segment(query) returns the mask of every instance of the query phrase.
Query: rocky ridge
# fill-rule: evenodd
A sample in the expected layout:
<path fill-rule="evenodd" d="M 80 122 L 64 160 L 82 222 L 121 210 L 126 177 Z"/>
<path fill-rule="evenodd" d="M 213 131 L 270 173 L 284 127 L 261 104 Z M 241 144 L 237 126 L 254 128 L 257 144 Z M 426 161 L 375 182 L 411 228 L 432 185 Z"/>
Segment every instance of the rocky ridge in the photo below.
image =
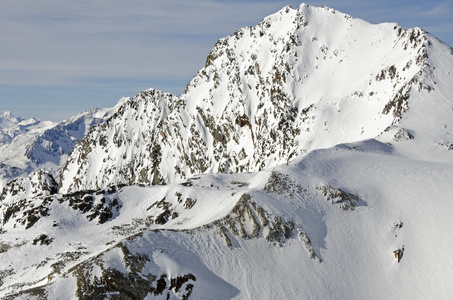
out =
<path fill-rule="evenodd" d="M 205 65 L 187 86 L 185 93 L 178 97 L 154 90 L 145 91 L 130 99 L 103 125 L 95 127 L 74 149 L 62 170 L 60 188 L 62 192 L 101 188 L 119 184 L 166 184 L 202 173 L 228 173 L 260 171 L 287 162 L 314 149 L 328 147 L 341 143 L 378 137 L 389 127 L 400 125 L 412 99 L 434 90 L 436 84 L 433 74 L 435 68 L 430 54 L 433 49 L 445 47 L 437 40 L 419 28 L 406 30 L 393 23 L 372 25 L 331 9 L 311 7 L 305 4 L 296 9 L 287 7 L 268 17 L 256 26 L 239 30 L 232 36 L 219 40 L 209 54 Z"/>
<path fill-rule="evenodd" d="M 167 298 L 171 299 L 292 298 L 295 294 L 303 298 L 362 298 L 371 295 L 381 298 L 405 298 L 415 294 L 422 297 L 451 298 L 449 282 L 453 280 L 445 268 L 452 260 L 449 250 L 453 245 L 445 234 L 453 230 L 450 220 L 453 167 L 451 161 L 452 93 L 453 50 L 421 29 L 403 30 L 395 24 L 372 25 L 327 8 L 314 8 L 303 4 L 297 10 L 286 7 L 254 27 L 239 30 L 233 35 L 219 41 L 209 55 L 205 66 L 188 85 L 185 94 L 178 96 L 150 89 L 128 99 L 123 99 L 104 123 L 93 126 L 72 151 L 62 171 L 58 186 L 52 175 L 41 171 L 7 182 L 0 197 L 0 284 L 0 295 L 8 299 L 76 298 L 105 299 Z M 63 128 L 72 135 L 88 129 L 77 121 L 77 129 Z"/>

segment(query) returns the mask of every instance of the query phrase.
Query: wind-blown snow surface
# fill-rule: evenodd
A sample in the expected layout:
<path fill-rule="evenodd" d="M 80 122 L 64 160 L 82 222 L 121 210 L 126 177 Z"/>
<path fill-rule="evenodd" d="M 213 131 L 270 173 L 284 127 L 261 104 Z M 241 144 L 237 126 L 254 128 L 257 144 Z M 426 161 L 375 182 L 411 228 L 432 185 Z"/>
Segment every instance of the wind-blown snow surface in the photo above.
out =
<path fill-rule="evenodd" d="M 239 30 L 234 36 L 220 40 L 209 56 L 206 65 L 189 84 L 186 93 L 178 97 L 151 89 L 121 103 L 111 118 L 91 130 L 71 152 L 58 187 L 50 174 L 41 171 L 8 182 L 0 196 L 0 296 L 9 299 L 155 299 L 452 299 L 453 268 L 452 241 L 453 148 L 450 130 L 453 126 L 453 50 L 421 29 L 404 30 L 393 24 L 372 25 L 327 8 L 314 8 L 303 5 L 296 10 L 286 8 L 266 18 L 256 27 Z"/>
<path fill-rule="evenodd" d="M 307 298 L 328 299 L 332 298 L 351 299 L 376 298 L 446 299 L 452 296 L 451 288 L 453 260 L 450 250 L 452 246 L 450 234 L 453 227 L 450 216 L 453 206 L 451 202 L 453 163 L 438 163 L 414 160 L 398 154 L 394 147 L 374 140 L 340 145 L 328 149 L 315 151 L 289 165 L 255 173 L 223 175 L 205 175 L 183 183 L 150 187 L 133 186 L 93 193 L 93 208 L 104 198 L 107 204 L 117 199 L 112 215 L 105 223 L 99 224 L 97 217 L 89 221 L 92 211 L 73 204 L 67 196 L 55 195 L 47 200 L 46 217 L 42 217 L 26 231 L 20 221 L 23 211 L 19 211 L 2 226 L 2 271 L 2 295 L 13 294 L 20 299 L 30 299 L 38 295 L 54 298 L 90 297 L 116 295 L 154 298 L 151 296 L 178 298 L 190 292 L 193 299 L 282 299 Z M 171 279 L 188 277 L 179 290 L 171 286 Z M 398 145 L 408 150 L 416 145 L 413 139 Z M 399 264 L 392 251 L 405 248 Z M 87 199 L 83 194 L 69 196 L 75 199 Z M 328 201 L 330 195 L 339 196 Z"/>
<path fill-rule="evenodd" d="M 426 110 L 433 110 L 434 119 L 442 114 L 443 124 L 437 123 L 439 133 L 452 126 L 451 115 L 451 91 L 453 56 L 452 49 L 419 28 L 405 30 L 392 23 L 373 25 L 327 8 L 316 8 L 302 5 L 297 9 L 286 8 L 266 18 L 257 26 L 239 30 L 232 36 L 219 40 L 208 56 L 205 67 L 199 71 L 188 85 L 184 94 L 178 97 L 153 90 L 143 92 L 124 104 L 104 125 L 95 127 L 82 142 L 75 147 L 62 172 L 61 191 L 66 192 L 107 187 L 112 184 L 158 184 L 169 183 L 201 173 L 225 173 L 263 170 L 287 162 L 304 153 L 344 142 L 350 142 L 376 137 L 392 125 L 399 124 L 422 135 L 426 126 L 433 126 L 429 117 L 424 116 Z M 426 142 L 430 145 L 446 142 L 450 137 L 444 134 Z M 417 108 L 416 123 L 408 120 L 405 111 Z"/>

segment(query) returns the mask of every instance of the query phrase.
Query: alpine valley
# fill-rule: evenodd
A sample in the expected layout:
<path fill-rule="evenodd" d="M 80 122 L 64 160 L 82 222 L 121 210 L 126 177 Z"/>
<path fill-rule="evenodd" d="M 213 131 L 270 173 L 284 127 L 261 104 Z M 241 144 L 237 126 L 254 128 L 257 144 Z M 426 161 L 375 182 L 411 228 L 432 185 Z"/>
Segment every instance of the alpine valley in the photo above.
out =
<path fill-rule="evenodd" d="M 404 29 L 393 23 L 371 24 L 329 8 L 303 4 L 296 9 L 285 7 L 253 27 L 244 28 L 218 41 L 208 55 L 205 66 L 189 82 L 184 93 L 178 96 L 151 89 L 130 98 L 122 98 L 114 108 L 89 110 L 60 123 L 15 118 L 7 111 L 0 115 L 0 289 L 2 299 L 445 299 L 453 299 L 453 235 L 453 150 L 453 49 L 420 28 Z"/>

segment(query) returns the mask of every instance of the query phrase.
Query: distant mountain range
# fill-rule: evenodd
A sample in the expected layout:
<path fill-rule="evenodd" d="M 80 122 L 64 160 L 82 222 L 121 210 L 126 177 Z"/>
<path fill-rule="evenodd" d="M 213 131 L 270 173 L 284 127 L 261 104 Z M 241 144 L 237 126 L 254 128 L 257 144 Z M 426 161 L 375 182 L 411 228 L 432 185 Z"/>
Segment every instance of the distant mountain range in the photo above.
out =
<path fill-rule="evenodd" d="M 371 24 L 329 8 L 303 4 L 296 9 L 285 7 L 253 27 L 244 28 L 217 42 L 207 57 L 206 63 L 179 96 L 151 89 L 121 100 L 113 108 L 89 110 L 60 123 L 17 119 L 8 112 L 0 113 L 0 189 L 0 295 L 6 299 L 389 299 L 447 299 L 452 297 L 450 268 L 453 264 L 451 230 L 453 159 L 453 49 L 420 28 L 404 29 L 393 23 Z"/>
<path fill-rule="evenodd" d="M 24 120 L 20 118 L 16 118 L 8 111 L 0 112 L 0 151 L 1 155 L 0 174 L 0 190 L 4 182 L 18 176 L 23 176 L 32 172 L 42 169 L 54 175 L 57 179 L 59 175 L 59 170 L 74 146 L 86 135 L 91 127 L 101 123 L 107 118 L 127 99 L 123 97 L 114 108 L 96 108 L 90 109 L 66 120 L 59 123 L 37 120 L 33 118 Z"/>

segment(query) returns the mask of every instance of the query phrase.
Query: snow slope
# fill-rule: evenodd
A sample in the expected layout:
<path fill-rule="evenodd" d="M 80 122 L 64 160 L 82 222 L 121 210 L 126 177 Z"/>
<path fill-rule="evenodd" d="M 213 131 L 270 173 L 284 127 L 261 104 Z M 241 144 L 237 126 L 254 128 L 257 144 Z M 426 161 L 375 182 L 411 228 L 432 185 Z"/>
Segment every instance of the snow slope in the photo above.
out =
<path fill-rule="evenodd" d="M 313 8 L 303 4 L 297 9 L 286 8 L 266 18 L 258 26 L 240 30 L 233 36 L 220 40 L 209 56 L 206 65 L 189 84 L 186 93 L 178 97 L 150 89 L 119 104 L 115 113 L 102 124 L 96 126 L 76 145 L 66 163 L 58 186 L 52 175 L 41 171 L 7 182 L 0 197 L 0 297 L 7 299 L 397 299 L 452 299 L 453 263 L 451 231 L 453 156 L 450 129 L 453 125 L 453 50 L 421 29 L 402 30 L 395 24 L 372 25 L 327 8 Z"/>
<path fill-rule="evenodd" d="M 453 246 L 449 234 L 453 228 L 449 213 L 453 208 L 451 203 L 453 164 L 421 161 L 398 155 L 393 146 L 373 140 L 358 143 L 338 145 L 332 148 L 314 151 L 290 164 L 255 173 L 220 175 L 204 175 L 185 182 L 149 187 L 132 186 L 104 191 L 64 195 L 55 194 L 42 203 L 38 196 L 31 201 L 30 207 L 39 203 L 47 207 L 46 214 L 26 230 L 27 223 L 21 224 L 27 210 L 21 209 L 2 226 L 2 247 L 7 250 L 0 254 L 4 264 L 1 290 L 3 295 L 11 294 L 20 299 L 30 299 L 42 294 L 51 299 L 80 297 L 84 293 L 91 293 L 93 298 L 114 295 L 166 298 L 178 299 L 189 293 L 194 299 L 327 298 L 349 299 L 374 298 L 449 299 L 452 295 L 451 287 L 453 259 L 449 249 Z M 111 216 L 101 224 L 99 216 L 89 220 L 103 197 L 105 204 L 112 203 Z M 399 264 L 392 251 L 404 248 Z M 403 142 L 408 149 L 416 146 L 415 139 Z M 94 197 L 91 210 L 79 203 L 89 203 L 89 196 Z M 182 284 L 180 289 L 176 289 L 177 278 Z"/>
<path fill-rule="evenodd" d="M 425 117 L 416 117 L 416 123 L 409 121 L 406 112 L 417 105 L 418 115 L 423 115 L 426 108 L 433 110 L 433 116 L 442 115 L 446 122 L 435 129 L 440 132 L 443 126 L 453 126 L 449 120 L 451 100 L 449 94 L 451 90 L 453 54 L 450 48 L 419 28 L 405 30 L 392 23 L 373 25 L 327 8 L 310 7 L 305 4 L 296 9 L 286 8 L 266 18 L 257 26 L 240 29 L 232 36 L 219 40 L 208 56 L 205 67 L 198 72 L 187 86 L 185 93 L 177 97 L 154 90 L 145 91 L 123 104 L 118 114 L 113 116 L 105 125 L 95 127 L 83 141 L 75 147 L 62 171 L 61 192 L 101 188 L 114 184 L 166 184 L 201 173 L 230 173 L 263 170 L 289 161 L 314 149 L 330 147 L 338 143 L 358 141 L 379 136 L 389 127 L 396 125 L 421 134 L 425 127 L 435 126 Z M 428 143 L 447 143 L 448 135 Z"/>

